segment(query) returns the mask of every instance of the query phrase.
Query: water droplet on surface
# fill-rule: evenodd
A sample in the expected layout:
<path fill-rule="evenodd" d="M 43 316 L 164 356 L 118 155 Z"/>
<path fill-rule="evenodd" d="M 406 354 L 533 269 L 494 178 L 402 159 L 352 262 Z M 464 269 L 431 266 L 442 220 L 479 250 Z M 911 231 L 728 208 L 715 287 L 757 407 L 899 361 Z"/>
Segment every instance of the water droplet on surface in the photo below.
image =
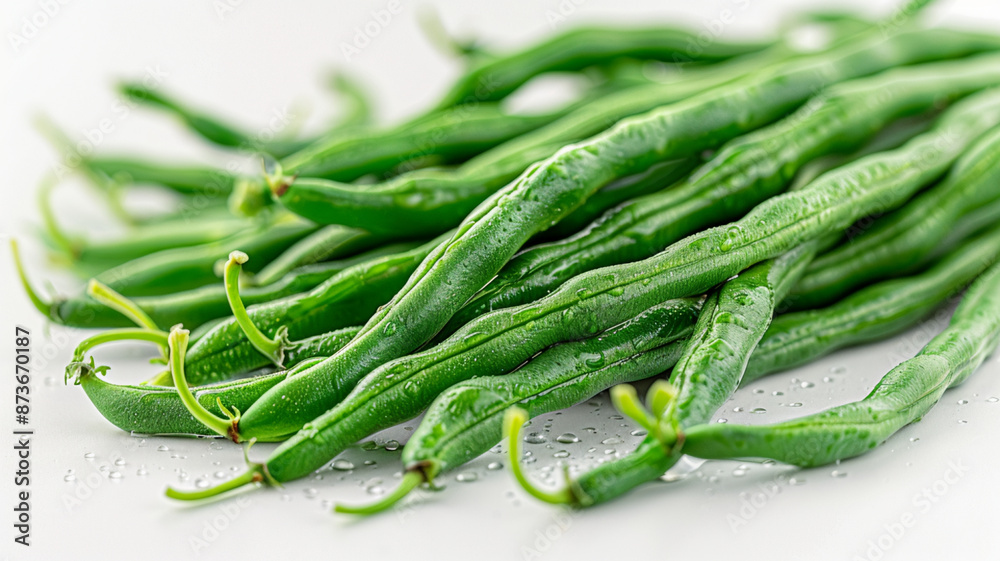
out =
<path fill-rule="evenodd" d="M 332 469 L 339 471 L 349 471 L 355 469 L 354 464 L 347 460 L 339 459 L 334 461 L 331 465 Z"/>
<path fill-rule="evenodd" d="M 798 385 L 802 388 L 806 389 L 814 387 L 816 385 L 812 382 L 807 381 L 803 381 Z"/>
<path fill-rule="evenodd" d="M 396 324 L 393 322 L 387 322 L 383 329 L 383 334 L 387 336 L 393 335 L 396 331 Z"/>
<path fill-rule="evenodd" d="M 478 480 L 478 473 L 470 471 L 465 471 L 467 472 L 462 472 L 456 475 L 455 480 L 461 482 L 474 482 Z"/>
<path fill-rule="evenodd" d="M 157 447 L 157 451 L 165 452 L 171 450 L 165 445 L 161 445 Z"/>
<path fill-rule="evenodd" d="M 648 433 L 648 431 L 644 429 L 637 429 L 630 432 L 631 437 L 632 436 L 638 436 L 636 437 L 646 436 Z"/>
<path fill-rule="evenodd" d="M 825 383 L 832 383 L 834 380 L 835 379 L 829 376 L 826 376 L 821 380 Z"/>
<path fill-rule="evenodd" d="M 488 470 L 493 471 L 499 470 L 503 468 L 503 464 L 495 461 L 488 464 L 487 467 Z"/>
<path fill-rule="evenodd" d="M 197 478 L 194 483 L 195 487 L 199 489 L 205 489 L 211 486 L 210 481 L 204 478 Z"/>
<path fill-rule="evenodd" d="M 911 442 L 915 442 L 919 441 L 919 437 L 912 437 L 908 440 Z"/>
<path fill-rule="evenodd" d="M 219 479 L 223 479 L 227 477 L 226 473 L 222 471 L 216 471 L 213 475 L 214 478 Z"/>
<path fill-rule="evenodd" d="M 317 489 L 313 488 L 307 488 L 304 490 L 304 494 L 307 499 L 314 499 L 318 494 L 318 493 Z"/>
<path fill-rule="evenodd" d="M 381 495 L 385 493 L 384 488 L 379 485 L 374 485 L 366 488 L 366 492 L 371 495 Z"/>
<path fill-rule="evenodd" d="M 728 423 L 728 420 L 724 418 L 719 418 L 717 421 L 717 423 L 723 424 Z"/>
<path fill-rule="evenodd" d="M 765 390 L 761 388 L 756 388 L 758 389 L 754 389 L 753 392 L 755 394 L 761 394 L 765 393 Z"/>
<path fill-rule="evenodd" d="M 556 451 L 553 455 L 554 458 L 568 458 L 570 455 L 568 451 L 564 450 Z"/>
<path fill-rule="evenodd" d="M 119 466 L 124 466 L 126 465 L 126 461 L 122 458 L 118 458 L 113 461 L 114 465 Z"/>
<path fill-rule="evenodd" d="M 121 479 L 122 478 L 122 474 L 118 471 L 113 471 L 109 473 L 109 478 L 115 480 Z"/>
<path fill-rule="evenodd" d="M 361 449 L 365 451 L 373 451 L 378 449 L 379 445 L 374 441 L 367 441 L 361 444 Z"/>
<path fill-rule="evenodd" d="M 384 446 L 385 450 L 390 451 L 395 451 L 399 449 L 400 445 L 399 441 L 395 440 L 388 440 Z"/>
<path fill-rule="evenodd" d="M 961 399 L 956 402 L 960 405 L 965 405 L 969 403 L 969 401 L 965 399 Z"/>
<path fill-rule="evenodd" d="M 733 408 L 733 411 L 738 413 L 744 411 L 744 408 L 740 406 L 738 406 Z"/>
<path fill-rule="evenodd" d="M 139 476 L 144 476 L 148 475 L 148 471 L 146 470 L 144 466 L 140 466 L 137 470 L 136 475 Z"/>
<path fill-rule="evenodd" d="M 530 444 L 542 444 L 548 441 L 545 435 L 537 432 L 531 432 L 523 437 L 523 441 Z"/>
<path fill-rule="evenodd" d="M 92 452 L 86 452 L 83 456 L 85 459 L 92 460 L 95 458 L 95 454 Z"/>
<path fill-rule="evenodd" d="M 966 420 L 960 420 L 959 419 L 958 424 L 968 424 L 968 421 Z"/>
<path fill-rule="evenodd" d="M 575 434 L 571 433 L 565 433 L 558 436 L 556 439 L 557 442 L 567 444 L 580 442 L 580 440 Z"/>
<path fill-rule="evenodd" d="M 750 413 L 755 414 L 763 414 L 767 412 L 766 408 L 759 407 L 751 410 Z"/>
<path fill-rule="evenodd" d="M 795 477 L 791 477 L 789 480 L 789 484 L 793 486 L 798 486 L 802 485 L 806 483 L 806 480 L 803 478 Z"/>
<path fill-rule="evenodd" d="M 842 478 L 847 476 L 847 472 L 840 470 L 834 470 L 830 472 L 831 477 L 838 478 Z"/>
<path fill-rule="evenodd" d="M 774 391 L 772 391 L 771 395 L 774 396 L 783 396 L 785 392 L 776 390 Z"/>
<path fill-rule="evenodd" d="M 616 437 L 610 437 L 601 441 L 602 444 L 609 445 L 621 444 L 624 441 L 620 438 Z"/>
<path fill-rule="evenodd" d="M 842 374 L 846 372 L 846 367 L 842 366 L 835 366 L 830 369 L 830 373 L 835 374 Z"/>
<path fill-rule="evenodd" d="M 786 404 L 787 407 L 793 407 L 793 408 L 797 407 L 801 407 L 803 404 L 800 402 L 794 402 Z"/>
<path fill-rule="evenodd" d="M 1000 398 L 995 397 L 991 397 L 986 400 L 989 403 L 997 403 L 999 400 L 1000 402 Z"/>
<path fill-rule="evenodd" d="M 64 477 L 64 481 L 69 482 L 77 481 L 76 480 L 76 476 L 71 473 L 67 473 Z"/>

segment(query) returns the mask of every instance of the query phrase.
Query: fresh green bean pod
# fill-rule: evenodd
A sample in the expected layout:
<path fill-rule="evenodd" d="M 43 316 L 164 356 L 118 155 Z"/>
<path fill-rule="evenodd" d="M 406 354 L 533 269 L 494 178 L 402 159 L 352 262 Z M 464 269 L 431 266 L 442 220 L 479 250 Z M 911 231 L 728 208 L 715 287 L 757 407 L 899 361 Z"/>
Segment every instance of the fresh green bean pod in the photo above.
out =
<path fill-rule="evenodd" d="M 368 174 L 382 175 L 408 161 L 432 156 L 441 163 L 459 162 L 510 139 L 550 123 L 565 114 L 565 109 L 539 114 L 510 114 L 495 104 L 480 104 L 475 106 L 457 107 L 430 114 L 406 124 L 379 131 L 357 131 L 352 134 L 337 134 L 321 139 L 282 159 L 281 164 L 283 172 L 308 177 L 319 177 L 337 181 L 351 181 Z"/>
<path fill-rule="evenodd" d="M 431 481 L 440 473 L 454 468 L 482 454 L 501 440 L 501 422 L 504 411 L 511 406 L 519 405 L 527 409 L 531 417 L 568 407 L 587 399 L 615 384 L 640 380 L 668 371 L 680 357 L 684 342 L 693 327 L 696 314 L 678 315 L 672 307 L 675 302 L 653 307 L 630 320 L 589 339 L 557 345 L 543 352 L 513 372 L 502 376 L 486 376 L 460 382 L 448 388 L 434 400 L 403 450 L 402 461 L 406 470 L 420 470 L 426 481 Z"/>
<path fill-rule="evenodd" d="M 871 228 L 817 259 L 792 293 L 790 300 L 797 309 L 812 308 L 826 304 L 865 284 L 913 271 L 934 257 L 934 250 L 947 251 L 952 245 L 941 243 L 942 239 L 950 239 L 952 244 L 960 242 L 962 238 L 954 234 L 956 229 L 968 230 L 964 217 L 971 212 L 989 205 L 1000 198 L 995 186 L 1000 182 L 1000 127 L 986 135 L 959 160 L 944 181 L 903 208 L 876 222 Z"/>
<path fill-rule="evenodd" d="M 299 240 L 317 231 L 320 227 L 300 220 L 285 220 L 266 224 L 210 243 L 189 247 L 168 249 L 141 257 L 107 270 L 95 276 L 96 280 L 129 297 L 158 295 L 200 287 L 219 280 L 215 271 L 216 263 L 227 255 L 230 247 L 241 247 L 259 257 L 261 263 L 250 271 L 257 271 Z"/>
<path fill-rule="evenodd" d="M 751 355 L 768 328 L 775 309 L 801 275 L 820 247 L 820 240 L 814 239 L 777 258 L 757 264 L 710 293 L 696 325 L 671 376 L 671 384 L 677 393 L 665 408 L 647 414 L 635 406 L 649 433 L 633 454 L 601 465 L 582 475 L 559 494 L 538 496 L 580 506 L 587 506 L 606 501 L 660 476 L 681 457 L 680 450 L 671 436 L 685 427 L 707 422 L 737 389 Z"/>
<path fill-rule="evenodd" d="M 251 322 L 268 337 L 275 337 L 281 329 L 287 330 L 287 337 L 293 341 L 319 335 L 346 327 L 362 324 L 397 292 L 420 263 L 442 240 L 437 239 L 407 251 L 365 261 L 341 271 L 306 293 L 298 294 L 252 306 L 247 311 Z M 268 365 L 272 362 L 257 350 L 247 338 L 236 318 L 230 317 L 216 325 L 195 341 L 187 355 L 185 364 L 186 376 L 193 384 L 200 385 L 226 379 L 235 374 Z"/>
<path fill-rule="evenodd" d="M 259 135 L 253 134 L 207 113 L 192 107 L 156 89 L 137 83 L 125 83 L 119 85 L 120 92 L 131 101 L 162 110 L 180 120 L 188 128 L 206 140 L 219 146 L 265 153 L 278 158 L 291 154 L 309 144 L 311 140 L 276 139 L 267 141 L 261 139 Z"/>
<path fill-rule="evenodd" d="M 166 163 L 129 156 L 90 156 L 81 162 L 93 171 L 118 184 L 156 185 L 169 188 L 183 195 L 200 195 L 223 198 L 231 194 L 240 176 L 227 170 L 203 165 L 180 164 Z"/>
<path fill-rule="evenodd" d="M 832 408 L 823 412 L 776 424 L 749 426 L 716 423 L 694 427 L 687 431 L 683 451 L 693 456 L 709 459 L 726 458 L 766 458 L 804 467 L 817 466 L 860 455 L 874 448 L 905 426 L 922 418 L 940 399 L 946 390 L 965 381 L 995 349 L 1000 338 L 1000 265 L 995 265 L 973 284 L 954 313 L 948 327 L 925 346 L 917 356 L 892 369 L 863 400 Z"/>
<path fill-rule="evenodd" d="M 268 285 L 282 278 L 298 267 L 314 264 L 368 249 L 376 245 L 380 240 L 366 231 L 335 225 L 323 227 L 289 247 L 280 255 L 268 263 L 257 273 L 252 276 L 252 283 L 258 285 Z"/>
<path fill-rule="evenodd" d="M 306 178 L 280 183 L 274 193 L 283 206 L 300 215 L 321 223 L 334 223 L 387 232 L 398 232 L 400 223 L 405 223 L 409 232 L 436 234 L 456 224 L 486 198 L 522 173 L 533 163 L 551 156 L 564 146 L 609 128 L 621 119 L 648 111 L 663 105 L 686 99 L 708 89 L 724 84 L 775 62 L 793 57 L 787 48 L 774 48 L 765 53 L 708 69 L 690 68 L 680 81 L 637 87 L 596 99 L 551 124 L 513 139 L 475 157 L 453 170 L 426 169 L 404 174 L 377 185 L 356 186 Z"/>
<path fill-rule="evenodd" d="M 194 329 L 216 319 L 232 315 L 225 290 L 221 284 L 213 284 L 169 294 L 132 298 L 133 302 L 159 326 L 169 326 L 181 324 Z M 273 283 L 266 285 L 254 284 L 240 292 L 246 305 L 262 304 L 311 290 L 341 271 L 377 258 L 411 250 L 420 245 L 414 241 L 389 245 L 345 259 L 299 267 Z M 51 320 L 62 325 L 91 328 L 124 327 L 132 325 L 131 321 L 118 312 L 87 296 L 82 295 L 47 302 L 40 310 Z M 34 289 L 26 285 L 28 291 L 34 294 Z"/>
<path fill-rule="evenodd" d="M 949 255 L 925 271 L 915 275 L 881 282 L 862 289 L 829 307 L 786 314 L 777 317 L 755 351 L 744 376 L 744 381 L 749 382 L 771 373 L 803 364 L 843 347 L 884 338 L 909 328 L 964 288 L 1000 257 L 1000 229 L 994 228 L 956 247 Z"/>
<path fill-rule="evenodd" d="M 456 302 L 465 302 L 495 274 L 527 239 L 570 212 L 605 184 L 670 158 L 687 156 L 770 121 L 803 101 L 815 88 L 892 65 L 966 53 L 1000 43 L 1000 38 L 977 39 L 936 30 L 898 34 L 887 39 L 865 41 L 779 66 L 640 117 L 626 119 L 607 132 L 585 142 L 565 148 L 492 197 L 466 219 L 453 238 L 432 251 L 396 296 L 370 319 L 358 337 L 332 357 L 271 390 L 242 416 L 238 432 L 247 439 L 256 434 L 287 434 L 340 402 L 357 382 L 380 365 L 414 350 L 434 335 L 454 315 Z M 919 136 L 898 150 L 871 156 L 826 176 L 802 191 L 768 199 L 739 222 L 701 232 L 647 260 L 593 271 L 576 277 L 548 297 L 529 305 L 492 312 L 469 324 L 489 334 L 517 330 L 535 318 L 551 318 L 531 324 L 539 328 L 551 320 L 563 330 L 605 329 L 667 299 L 697 295 L 753 264 L 778 255 L 813 238 L 840 231 L 875 207 L 896 207 L 930 181 L 940 176 L 972 141 L 1000 121 L 1000 91 L 991 91 L 957 103 L 930 133 Z M 571 303 L 579 312 L 574 326 L 560 325 L 555 313 Z M 628 294 L 627 305 L 619 305 L 618 293 Z M 759 110 L 748 115 L 746 106 L 754 105 Z"/>
<path fill-rule="evenodd" d="M 551 72 L 581 70 L 589 66 L 600 65 L 622 58 L 657 60 L 672 62 L 717 61 L 761 50 L 772 43 L 759 41 L 740 43 L 708 40 L 688 30 L 659 27 L 618 29 L 601 27 L 580 27 L 555 36 L 511 55 L 489 58 L 468 71 L 456 82 L 438 105 L 439 108 L 502 99 L 535 76 Z"/>
<path fill-rule="evenodd" d="M 783 190 L 801 167 L 821 154 L 854 148 L 897 118 L 930 109 L 940 102 L 962 96 L 1000 82 L 1000 55 L 990 54 L 965 60 L 925 64 L 910 68 L 894 69 L 878 75 L 832 86 L 788 118 L 728 143 L 712 160 L 697 170 L 687 182 L 669 190 L 642 197 L 613 209 L 580 233 L 565 240 L 533 247 L 514 257 L 480 293 L 453 317 L 444 334 L 487 311 L 532 301 L 548 293 L 573 276 L 592 269 L 648 257 L 692 232 L 740 217 L 753 206 Z"/>

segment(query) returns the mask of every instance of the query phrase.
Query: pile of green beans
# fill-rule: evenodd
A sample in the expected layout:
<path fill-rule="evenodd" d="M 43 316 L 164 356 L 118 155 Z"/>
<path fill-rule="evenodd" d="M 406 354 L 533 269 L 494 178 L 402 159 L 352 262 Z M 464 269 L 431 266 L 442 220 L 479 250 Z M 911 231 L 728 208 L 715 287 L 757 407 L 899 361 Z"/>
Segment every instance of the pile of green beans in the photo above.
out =
<path fill-rule="evenodd" d="M 279 443 L 264 459 L 216 488 L 166 491 L 180 501 L 206 499 L 253 484 L 279 485 L 309 476 L 360 440 L 424 414 L 401 453 L 402 477 L 398 488 L 369 506 L 337 505 L 337 512 L 367 514 L 390 508 L 419 485 L 434 486 L 443 475 L 507 440 L 513 477 L 529 494 L 545 502 L 584 508 L 609 501 L 661 476 L 685 454 L 708 459 L 759 457 L 807 467 L 860 455 L 930 409 L 946 389 L 969 377 L 1000 339 L 1000 118 L 1000 35 L 923 27 L 913 18 L 928 1 L 912 0 L 886 26 L 848 16 L 792 18 L 779 36 L 736 43 L 670 27 L 579 27 L 506 54 L 462 47 L 466 68 L 435 105 L 397 124 L 375 124 L 367 96 L 354 81 L 336 74 L 333 84 L 346 108 L 317 135 L 264 137 L 148 85 L 124 83 L 120 91 L 138 104 L 164 111 L 205 141 L 264 159 L 262 170 L 162 162 L 137 155 L 87 154 L 78 166 L 124 224 L 115 238 L 63 226 L 50 178 L 41 187 L 42 239 L 55 263 L 89 279 L 86 290 L 52 298 L 38 294 L 14 244 L 17 271 L 33 306 L 52 322 L 86 330 L 64 373 L 113 426 L 134 433 Z M 840 349 L 897 334 L 952 302 L 971 285 L 948 327 L 915 357 L 892 370 L 866 399 L 793 421 L 749 427 L 709 422 L 740 387 Z M 540 489 L 522 469 L 519 431 L 527 419 L 574 405 L 609 389 L 614 406 L 647 432 L 635 451 L 578 474 L 555 489 Z M 514 112 L 506 99 L 535 77 L 573 71 L 584 85 L 574 100 L 547 112 Z M 129 341 L 151 347 L 155 374 L 141 384 L 116 383 L 96 349 Z M 831 39 L 812 52 L 794 48 L 787 32 L 804 23 L 826 25 Z M 160 214 L 142 216 L 128 201 L 157 185 L 168 207 Z M 49 122 L 38 124 L 61 151 L 73 144 Z M 644 403 L 629 384 L 655 377 Z M 666 71 L 653 78 L 650 60 Z"/>

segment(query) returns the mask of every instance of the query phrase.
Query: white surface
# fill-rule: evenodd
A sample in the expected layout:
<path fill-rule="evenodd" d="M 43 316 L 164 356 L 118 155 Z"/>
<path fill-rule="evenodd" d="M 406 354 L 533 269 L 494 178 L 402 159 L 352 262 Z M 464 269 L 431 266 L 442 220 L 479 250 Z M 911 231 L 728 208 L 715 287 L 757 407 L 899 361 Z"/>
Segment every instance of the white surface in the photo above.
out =
<path fill-rule="evenodd" d="M 61 385 L 61 371 L 82 332 L 46 326 L 16 285 L 6 244 L 0 250 L 0 292 L 3 296 L 0 361 L 11 366 L 14 324 L 32 330 L 35 364 L 33 390 L 32 529 L 30 550 L 13 544 L 12 378 L 0 382 L 0 424 L 3 428 L 0 497 L 0 551 L 5 559 L 361 558 L 516 559 L 616 558 L 621 555 L 679 559 L 982 559 L 993 558 L 1000 542 L 995 526 L 1000 484 L 995 473 L 1000 447 L 996 427 L 1000 405 L 987 399 L 1000 394 L 1000 365 L 993 358 L 964 386 L 948 393 L 931 414 L 867 456 L 830 467 L 804 471 L 752 465 L 744 476 L 734 475 L 738 463 L 707 463 L 683 481 L 648 485 L 617 502 L 581 513 L 566 513 L 535 502 L 516 489 L 507 471 L 489 471 L 486 464 L 506 459 L 492 452 L 469 465 L 479 481 L 464 484 L 447 475 L 445 492 L 419 494 L 420 502 L 372 519 L 356 520 L 328 514 L 330 500 L 364 501 L 373 478 L 393 487 L 399 452 L 350 450 L 343 455 L 358 467 L 351 473 L 325 471 L 323 477 L 201 506 L 177 505 L 161 496 L 166 484 L 186 485 L 242 465 L 241 450 L 224 442 L 130 437 L 105 422 L 77 387 Z M 120 112 L 108 87 L 112 78 L 141 76 L 149 67 L 164 73 L 164 88 L 244 122 L 265 128 L 269 115 L 304 101 L 318 108 L 310 121 L 315 127 L 334 114 L 316 75 L 334 65 L 361 76 L 377 96 L 381 114 L 390 119 L 409 114 L 434 101 L 458 66 L 434 51 L 415 26 L 417 4 L 401 0 L 401 10 L 353 60 L 346 61 L 341 48 L 386 2 L 240 2 L 231 12 L 217 13 L 225 1 L 169 3 L 73 2 L 61 7 L 16 53 L 9 43 L 0 50 L 4 70 L 1 131 L 3 233 L 21 237 L 35 278 L 55 277 L 66 291 L 76 285 L 42 266 L 39 246 L 30 239 L 38 223 L 32 192 L 56 157 L 29 124 L 32 113 L 45 110 L 79 139 L 108 118 L 113 128 L 98 144 L 100 149 L 133 149 L 165 157 L 191 157 L 227 164 L 229 156 L 203 147 L 161 116 L 144 111 Z M 565 25 L 590 20 L 678 20 L 704 26 L 728 8 L 736 15 L 729 33 L 753 35 L 796 1 L 708 0 L 696 3 L 584 0 L 436 3 L 448 27 L 511 46 L 550 32 L 553 14 L 565 14 Z M 917 330 L 903 337 L 834 355 L 805 368 L 766 379 L 739 393 L 720 415 L 734 422 L 763 422 L 788 418 L 863 396 L 894 363 L 912 354 L 933 330 Z M 584 439 L 578 444 L 525 445 L 539 460 L 528 468 L 536 473 L 557 463 L 552 454 L 565 448 L 572 462 L 628 451 L 636 440 L 603 398 L 552 417 L 549 438 L 572 431 Z M 56 211 L 76 228 L 99 229 L 107 217 L 79 183 L 61 186 Z M 995 0 L 973 0 L 937 5 L 934 14 L 996 29 L 1000 8 Z M 148 376 L 147 349 L 139 346 L 105 350 L 98 358 L 113 364 L 112 379 L 133 382 Z M 8 41 L 45 2 L 3 2 L 2 26 Z M 848 2 L 871 13 L 885 13 L 894 2 Z M 887 538 L 905 515 L 913 516 L 913 525 Z M 404 439 L 408 431 L 397 429 L 375 440 Z M 736 407 L 768 409 L 765 414 L 736 413 Z M 263 458 L 268 447 L 259 445 L 252 455 Z M 934 501 L 914 498 L 927 489 Z M 880 539 L 885 551 L 869 551 Z M 71 469 L 76 481 L 63 480 Z"/>

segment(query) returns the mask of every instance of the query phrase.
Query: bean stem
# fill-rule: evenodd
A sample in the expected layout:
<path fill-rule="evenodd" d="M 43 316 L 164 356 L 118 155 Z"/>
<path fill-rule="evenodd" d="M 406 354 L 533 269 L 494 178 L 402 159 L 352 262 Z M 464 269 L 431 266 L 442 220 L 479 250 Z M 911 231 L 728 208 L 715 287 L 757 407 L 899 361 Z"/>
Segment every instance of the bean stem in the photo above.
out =
<path fill-rule="evenodd" d="M 371 504 L 363 506 L 354 506 L 338 504 L 334 507 L 334 511 L 340 513 L 363 515 L 371 515 L 385 510 L 395 504 L 423 482 L 425 478 L 421 472 L 417 471 L 407 471 L 403 477 L 401 483 L 396 489 L 381 500 Z"/>
<path fill-rule="evenodd" d="M 576 501 L 567 486 L 556 492 L 544 491 L 533 484 L 523 472 L 520 461 L 521 453 L 519 434 L 522 427 L 528 418 L 527 412 L 522 408 L 515 406 L 505 412 L 503 422 L 503 431 L 504 437 L 508 442 L 508 453 L 513 475 L 522 488 L 532 496 L 544 502 L 552 504 L 571 504 Z"/>
<path fill-rule="evenodd" d="M 229 481 L 214 487 L 208 489 L 196 491 L 180 491 L 169 486 L 165 493 L 167 497 L 179 500 L 192 501 L 200 500 L 217 496 L 224 493 L 244 486 L 250 484 L 263 482 L 265 479 L 262 466 L 258 464 L 252 464 L 245 473 Z"/>
<path fill-rule="evenodd" d="M 42 299 L 29 282 L 20 254 L 16 239 L 11 238 L 10 243 L 12 253 L 19 278 L 22 285 L 30 300 L 37 310 L 47 317 L 51 318 L 57 315 L 53 313 L 53 304 Z"/>
<path fill-rule="evenodd" d="M 287 333 L 287 326 L 282 326 L 278 328 L 273 339 L 264 334 L 253 322 L 250 318 L 239 294 L 239 279 L 242 265 L 248 261 L 248 256 L 240 251 L 232 251 L 225 266 L 224 279 L 225 291 L 236 322 L 252 345 L 278 367 L 282 367 L 285 351 L 290 345 Z"/>
<path fill-rule="evenodd" d="M 88 284 L 87 290 L 87 294 L 101 303 L 117 311 L 141 327 L 151 330 L 160 331 L 160 329 L 147 313 L 134 303 L 115 290 L 95 279 L 91 279 Z"/>
<path fill-rule="evenodd" d="M 240 414 L 238 409 L 233 413 L 229 412 L 220 402 L 218 404 L 221 410 L 231 417 L 225 420 L 208 411 L 195 397 L 191 391 L 184 375 L 184 359 L 189 338 L 189 331 L 178 326 L 172 329 L 168 338 L 170 371 L 180 399 L 192 416 L 211 430 L 223 436 L 228 438 L 239 420 Z M 233 439 L 238 442 L 234 435 Z"/>

